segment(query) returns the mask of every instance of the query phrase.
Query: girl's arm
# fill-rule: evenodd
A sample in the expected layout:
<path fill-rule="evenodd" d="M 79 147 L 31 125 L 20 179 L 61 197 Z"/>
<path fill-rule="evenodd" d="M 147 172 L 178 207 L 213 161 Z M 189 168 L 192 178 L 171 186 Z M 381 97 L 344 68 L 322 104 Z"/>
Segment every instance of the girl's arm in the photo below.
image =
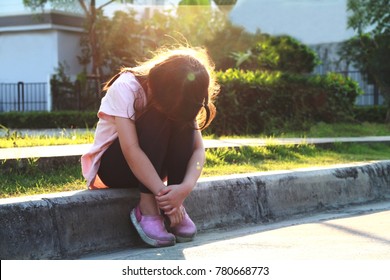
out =
<path fill-rule="evenodd" d="M 163 183 L 149 159 L 139 146 L 135 123 L 130 119 L 118 117 L 115 117 L 115 122 L 121 148 L 123 152 L 125 158 L 130 168 L 139 181 L 143 184 L 156 195 L 164 188 L 165 188 L 165 184 Z"/>

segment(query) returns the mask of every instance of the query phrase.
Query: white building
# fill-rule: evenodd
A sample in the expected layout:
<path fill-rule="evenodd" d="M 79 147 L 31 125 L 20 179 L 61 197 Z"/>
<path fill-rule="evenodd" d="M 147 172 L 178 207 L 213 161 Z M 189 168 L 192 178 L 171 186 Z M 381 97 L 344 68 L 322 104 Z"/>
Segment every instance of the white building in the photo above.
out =
<path fill-rule="evenodd" d="M 84 21 L 81 8 L 77 8 L 71 13 L 55 11 L 51 5 L 47 4 L 44 8 L 44 14 L 39 10 L 34 13 L 23 4 L 23 0 L 1 0 L 0 7 L 0 112 L 20 110 L 51 110 L 50 77 L 56 73 L 60 63 L 67 66 L 67 74 L 74 77 L 81 72 L 82 68 L 78 61 L 77 56 L 81 55 L 80 37 L 84 30 L 83 25 Z M 174 5 L 176 0 L 134 0 L 135 5 L 151 6 L 156 5 Z M 111 13 L 118 9 L 123 9 L 126 5 L 120 3 L 112 3 L 104 8 L 105 12 Z M 108 2 L 107 0 L 96 0 L 97 7 Z"/>
<path fill-rule="evenodd" d="M 60 62 L 66 61 L 69 66 L 72 73 L 78 73 L 81 69 L 76 56 L 80 54 L 79 40 L 80 35 L 83 31 L 83 17 L 56 12 L 52 12 L 49 14 L 37 15 L 25 14 L 4 16 L 0 17 L 0 61 L 2 66 L 0 69 L 0 82 L 5 83 L 22 82 L 46 82 Z"/>
<path fill-rule="evenodd" d="M 60 12 L 51 10 L 50 5 L 46 5 L 44 16 L 39 10 L 34 13 L 23 5 L 23 0 L 1 0 L 0 7 L 0 62 L 2 67 L 0 67 L 0 83 L 15 83 L 20 81 L 27 82 L 46 82 L 59 66 L 59 63 L 65 62 L 69 67 L 69 73 L 76 75 L 82 70 L 76 57 L 80 55 L 80 35 L 84 32 L 82 10 L 79 8 L 79 14 Z M 150 5 L 164 3 L 164 0 L 135 0 L 135 3 L 140 2 Z M 123 8 L 123 5 L 114 3 L 105 7 L 105 10 L 110 11 Z M 104 3 L 109 2 L 106 0 L 97 0 L 97 6 Z"/>
<path fill-rule="evenodd" d="M 287 34 L 299 40 L 303 43 L 309 45 L 315 45 L 327 43 L 337 43 L 348 39 L 354 35 L 353 30 L 347 28 L 347 19 L 346 0 L 238 0 L 230 15 L 231 20 L 235 23 L 244 26 L 248 31 L 255 32 L 257 28 L 263 32 L 275 35 Z"/>
<path fill-rule="evenodd" d="M 45 14 L 37 13 L 33 14 L 30 10 L 24 7 L 22 0 L 3 0 L 0 5 L 0 107 L 0 111 L 27 110 L 51 110 L 49 82 L 51 75 L 55 73 L 60 63 L 66 63 L 69 67 L 71 73 L 76 74 L 82 70 L 78 62 L 77 57 L 80 53 L 79 39 L 83 30 L 83 20 L 81 16 L 57 12 L 53 12 Z M 22 90 L 15 84 L 23 81 L 25 86 Z M 24 101 L 21 108 L 19 103 L 23 97 Z"/>

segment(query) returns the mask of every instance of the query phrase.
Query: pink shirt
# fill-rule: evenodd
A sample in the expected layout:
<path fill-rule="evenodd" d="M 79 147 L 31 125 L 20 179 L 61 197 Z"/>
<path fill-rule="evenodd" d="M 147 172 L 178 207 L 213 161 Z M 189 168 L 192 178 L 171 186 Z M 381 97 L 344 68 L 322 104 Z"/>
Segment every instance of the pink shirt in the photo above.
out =
<path fill-rule="evenodd" d="M 134 102 L 137 100 L 141 105 L 146 106 L 146 96 L 142 87 L 134 75 L 130 72 L 126 72 L 121 74 L 110 87 L 106 94 L 102 99 L 100 107 L 97 115 L 99 118 L 95 133 L 94 142 L 89 151 L 81 157 L 82 174 L 86 178 L 88 187 L 92 189 L 97 188 L 107 188 L 101 181 L 97 174 L 100 164 L 101 157 L 106 150 L 117 137 L 117 132 L 115 124 L 115 117 L 121 117 L 135 119 Z"/>

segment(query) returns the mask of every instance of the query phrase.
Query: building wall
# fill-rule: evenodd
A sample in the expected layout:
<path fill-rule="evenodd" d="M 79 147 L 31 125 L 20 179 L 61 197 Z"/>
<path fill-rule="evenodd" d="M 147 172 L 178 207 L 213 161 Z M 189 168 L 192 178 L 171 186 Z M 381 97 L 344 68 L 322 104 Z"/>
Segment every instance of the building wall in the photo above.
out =
<path fill-rule="evenodd" d="M 315 45 L 325 43 L 341 42 L 353 36 L 353 30 L 347 28 L 347 13 L 346 6 L 347 0 L 238 0 L 230 15 L 231 20 L 235 23 L 244 26 L 249 32 L 254 32 L 258 29 L 263 32 L 275 35 L 287 34 L 295 38 L 308 45 Z"/>
<path fill-rule="evenodd" d="M 81 26 L 83 21 L 82 17 L 69 16 L 64 14 L 52 13 L 43 15 L 21 15 L 0 17 L 0 62 L 2 66 L 0 69 L 0 83 L 13 83 L 21 81 L 26 82 L 46 82 L 51 75 L 55 72 L 60 62 L 66 62 L 70 67 L 70 74 L 75 75 L 82 70 L 78 64 L 77 57 L 81 53 L 79 43 L 80 39 L 80 35 L 83 30 Z"/>
<path fill-rule="evenodd" d="M 81 34 L 78 31 L 78 33 L 66 31 L 57 31 L 57 44 L 58 48 L 57 55 L 57 67 L 59 63 L 64 63 L 65 61 L 68 67 L 69 65 L 69 73 L 71 76 L 79 74 L 83 70 L 78 60 L 77 56 L 81 56 L 80 39 Z"/>
<path fill-rule="evenodd" d="M 51 76 L 57 72 L 60 63 L 65 65 L 66 74 L 74 77 L 82 71 L 82 66 L 78 63 L 77 56 L 81 55 L 80 44 L 80 36 L 83 31 L 83 17 L 56 12 L 50 12 L 43 14 L 21 14 L 0 16 L 0 112 L 20 110 L 26 111 L 41 110 L 51 110 L 51 95 L 49 83 Z"/>
<path fill-rule="evenodd" d="M 58 66 L 57 59 L 57 35 L 55 31 L 43 30 L 45 31 L 40 31 L 24 33 L 9 33 L 0 35 L 0 60 L 2 65 L 6 67 L 0 67 L 0 82 L 7 83 L 13 83 L 21 81 L 26 82 L 42 82 L 46 81 L 48 76 L 54 71 L 54 67 Z"/>

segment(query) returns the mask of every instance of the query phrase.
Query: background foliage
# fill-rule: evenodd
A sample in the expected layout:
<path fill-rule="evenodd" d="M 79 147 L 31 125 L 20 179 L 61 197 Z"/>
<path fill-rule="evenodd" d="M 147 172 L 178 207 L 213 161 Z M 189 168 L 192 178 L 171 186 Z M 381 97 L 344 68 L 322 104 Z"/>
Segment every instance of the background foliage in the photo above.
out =
<path fill-rule="evenodd" d="M 358 35 L 351 39 L 345 42 L 339 54 L 345 59 L 351 61 L 354 66 L 366 75 L 369 82 L 374 83 L 378 86 L 383 97 L 387 108 L 386 120 L 390 123 L 390 0 L 348 0 L 347 8 L 350 13 L 348 21 L 348 26 L 356 31 Z"/>
<path fill-rule="evenodd" d="M 309 74 L 320 61 L 312 49 L 289 36 L 271 36 L 258 30 L 255 34 L 246 32 L 242 27 L 233 25 L 227 18 L 225 9 L 212 9 L 208 0 L 202 1 L 182 1 L 187 6 L 179 6 L 166 11 L 156 10 L 147 16 L 139 18 L 134 10 L 117 11 L 112 18 L 106 17 L 98 6 L 92 26 L 98 41 L 99 56 L 94 57 L 100 67 L 101 81 L 105 81 L 123 66 L 133 66 L 137 61 L 150 55 L 153 50 L 166 44 L 179 43 L 187 43 L 193 46 L 205 45 L 215 63 L 221 88 L 221 92 L 217 101 L 218 115 L 209 131 L 216 134 L 228 134 L 237 133 L 242 134 L 267 132 L 277 129 L 283 130 L 287 127 L 301 129 L 311 123 L 320 121 L 329 123 L 354 120 L 354 104 L 356 96 L 361 93 L 356 83 L 342 76 L 332 73 L 325 76 L 310 76 Z M 58 110 L 82 109 L 96 111 L 99 104 L 96 100 L 101 97 L 99 88 L 88 85 L 86 72 L 79 74 L 77 81 L 70 81 L 59 66 L 58 74 L 53 77 L 52 81 L 54 108 Z M 91 35 L 87 32 L 81 41 L 83 52 L 79 59 L 86 67 L 93 57 L 91 46 Z M 93 94 L 74 94 L 79 91 L 86 92 L 92 88 Z M 366 1 L 349 1 L 360 5 Z M 37 2 L 54 2 L 49 0 Z M 215 2 L 221 4 L 224 0 Z M 371 18 L 364 21 L 370 22 Z"/>
<path fill-rule="evenodd" d="M 333 73 L 323 76 L 306 76 L 288 73 L 264 71 L 246 71 L 235 69 L 231 69 L 224 72 L 219 72 L 218 76 L 221 86 L 221 93 L 217 100 L 218 114 L 210 129 L 216 135 L 243 134 L 253 134 L 288 129 L 304 129 L 313 123 L 321 121 L 330 123 L 353 120 L 355 98 L 361 92 L 356 82 L 337 74 Z"/>
<path fill-rule="evenodd" d="M 315 122 L 325 122 L 329 123 L 350 121 L 354 121 L 355 112 L 354 105 L 355 97 L 361 93 L 357 83 L 341 75 L 330 73 L 324 76 L 311 76 L 273 71 L 247 71 L 236 69 L 217 72 L 218 81 L 221 85 L 221 92 L 216 103 L 218 111 L 216 118 L 206 132 L 218 135 L 270 133 L 271 132 L 296 129 L 301 130 L 307 128 Z M 26 128 L 69 127 L 93 127 L 97 121 L 96 112 L 72 113 L 68 112 L 38 113 L 16 113 L 0 114 L 0 123 L 7 127 L 16 128 L 22 127 Z M 370 115 L 362 112 L 359 116 Z M 370 113 L 376 116 L 380 113 Z"/>

